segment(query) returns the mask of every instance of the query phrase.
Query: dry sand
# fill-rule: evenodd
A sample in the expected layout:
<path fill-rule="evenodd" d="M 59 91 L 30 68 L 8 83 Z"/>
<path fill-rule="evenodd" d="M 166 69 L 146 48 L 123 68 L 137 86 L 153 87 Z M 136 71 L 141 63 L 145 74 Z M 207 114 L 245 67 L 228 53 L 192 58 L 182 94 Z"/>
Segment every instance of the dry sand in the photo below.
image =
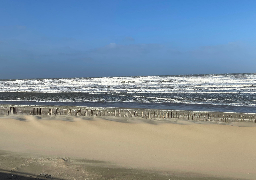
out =
<path fill-rule="evenodd" d="M 31 116 L 17 116 L 7 117 L 0 118 L 0 170 L 0 177 L 5 177 L 12 178 L 14 174 L 20 178 L 28 176 L 46 178 L 49 174 L 53 177 L 61 179 L 181 179 L 226 179 L 230 178 L 239 179 L 256 179 L 256 127 L 254 123 L 231 123 L 233 124 L 196 123 L 189 121 L 176 120 L 168 121 L 156 121 L 139 119 L 111 118 L 105 119 L 95 118 L 74 118 L 66 116 L 49 117 Z"/>

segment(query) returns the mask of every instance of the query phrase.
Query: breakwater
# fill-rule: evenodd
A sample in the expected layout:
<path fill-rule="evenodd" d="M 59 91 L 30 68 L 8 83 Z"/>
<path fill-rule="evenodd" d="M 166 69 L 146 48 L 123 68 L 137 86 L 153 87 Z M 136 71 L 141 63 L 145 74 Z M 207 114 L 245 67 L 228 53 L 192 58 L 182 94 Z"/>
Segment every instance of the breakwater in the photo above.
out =
<path fill-rule="evenodd" d="M 6 105 L 2 105 L 0 108 L 0 116 L 17 115 L 27 115 L 50 116 L 59 116 L 63 115 L 70 116 L 98 116 L 98 117 L 102 116 L 123 117 L 138 117 L 148 119 L 157 119 L 155 120 L 164 119 L 173 119 L 173 118 L 186 120 L 199 121 L 209 121 L 230 122 L 243 121 L 248 122 L 252 122 L 256 123 L 256 113 L 252 113 L 218 112 L 195 111 L 173 110 L 147 109 L 119 108 L 91 107 L 66 106 L 20 106 Z"/>

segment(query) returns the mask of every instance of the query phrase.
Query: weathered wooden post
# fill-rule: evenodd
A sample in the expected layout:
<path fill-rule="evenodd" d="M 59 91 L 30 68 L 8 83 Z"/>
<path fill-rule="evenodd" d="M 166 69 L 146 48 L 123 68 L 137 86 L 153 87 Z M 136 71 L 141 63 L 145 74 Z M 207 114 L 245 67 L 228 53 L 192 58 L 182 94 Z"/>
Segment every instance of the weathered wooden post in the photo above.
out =
<path fill-rule="evenodd" d="M 58 107 L 55 111 L 54 115 L 55 113 L 55 117 L 58 113 L 59 108 Z"/>
<path fill-rule="evenodd" d="M 33 108 L 32 115 L 36 115 L 36 110 L 37 109 Z"/>
<path fill-rule="evenodd" d="M 130 111 L 131 110 L 127 110 L 127 117 L 132 117 L 132 115 Z"/>
<path fill-rule="evenodd" d="M 13 114 L 17 114 L 17 108 L 15 107 L 13 107 Z"/>
<path fill-rule="evenodd" d="M 13 107 L 10 107 L 10 111 L 9 114 L 13 114 Z"/>
<path fill-rule="evenodd" d="M 14 110 L 15 111 L 13 106 L 12 108 L 11 106 L 10 113 L 10 114 L 14 114 Z"/>
<path fill-rule="evenodd" d="M 48 114 L 51 115 L 52 115 L 52 109 L 49 109 L 49 110 Z"/>

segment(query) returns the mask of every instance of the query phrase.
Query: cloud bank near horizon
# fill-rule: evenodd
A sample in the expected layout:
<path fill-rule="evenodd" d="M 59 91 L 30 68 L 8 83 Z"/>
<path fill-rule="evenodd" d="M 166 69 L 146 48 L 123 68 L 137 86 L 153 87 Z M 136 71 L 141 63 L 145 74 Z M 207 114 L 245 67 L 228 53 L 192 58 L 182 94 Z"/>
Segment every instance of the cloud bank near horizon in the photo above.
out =
<path fill-rule="evenodd" d="M 187 74 L 227 73 L 240 72 L 255 72 L 254 68 L 256 64 L 256 54 L 253 47 L 243 43 L 231 43 L 218 45 L 197 47 L 189 49 L 175 48 L 168 44 L 159 44 L 153 43 L 149 44 L 129 43 L 131 44 L 111 43 L 104 46 L 93 48 L 76 48 L 77 45 L 70 45 L 72 40 L 67 40 L 63 44 L 64 40 L 53 41 L 50 46 L 43 42 L 48 40 L 41 40 L 41 42 L 33 46 L 28 42 L 27 43 L 16 40 L 8 41 L 0 41 L 0 61 L 2 65 L 0 74 L 1 78 L 26 78 L 49 77 L 72 77 L 105 76 L 121 76 L 144 75 L 164 75 Z"/>

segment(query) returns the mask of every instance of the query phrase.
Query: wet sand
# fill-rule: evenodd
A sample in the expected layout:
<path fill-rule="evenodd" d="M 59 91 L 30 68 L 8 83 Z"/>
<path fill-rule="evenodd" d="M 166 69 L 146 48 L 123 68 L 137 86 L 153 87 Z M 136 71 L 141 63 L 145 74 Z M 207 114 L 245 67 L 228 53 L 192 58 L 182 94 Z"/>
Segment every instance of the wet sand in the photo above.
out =
<path fill-rule="evenodd" d="M 51 174 L 51 178 L 62 179 L 185 179 L 256 179 L 256 130 L 255 123 L 235 122 L 227 124 L 223 123 L 205 122 L 193 122 L 180 119 L 164 120 L 148 120 L 140 118 L 96 117 L 83 117 L 83 118 L 67 116 L 23 116 L 5 116 L 0 118 L 0 177 L 15 175 L 20 178 L 24 177 L 39 178 L 44 179 Z"/>

